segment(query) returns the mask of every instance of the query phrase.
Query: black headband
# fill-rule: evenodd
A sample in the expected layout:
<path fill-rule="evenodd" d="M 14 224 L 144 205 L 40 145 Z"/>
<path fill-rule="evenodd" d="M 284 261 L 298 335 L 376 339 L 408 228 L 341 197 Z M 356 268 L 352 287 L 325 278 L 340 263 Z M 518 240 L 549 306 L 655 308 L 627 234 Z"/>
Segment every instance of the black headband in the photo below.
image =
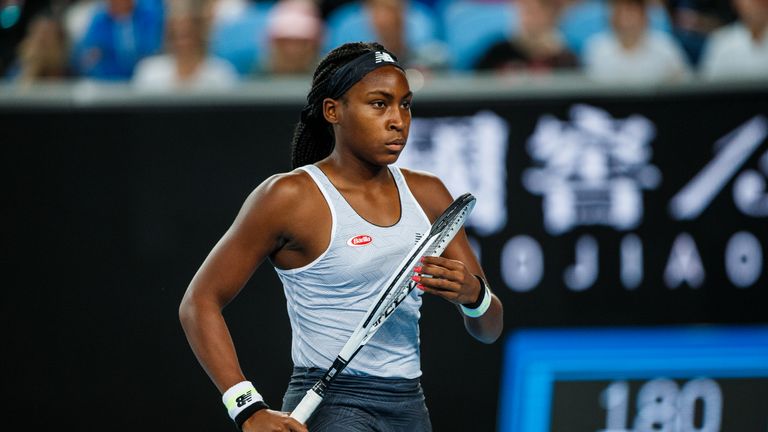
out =
<path fill-rule="evenodd" d="M 377 68 L 385 66 L 394 66 L 402 70 L 402 66 L 398 63 L 396 57 L 392 54 L 386 51 L 373 51 L 361 55 L 338 69 L 334 73 L 329 80 L 328 87 L 326 94 L 333 99 L 338 99 L 356 83 L 369 73 Z"/>
<path fill-rule="evenodd" d="M 404 70 L 402 66 L 398 63 L 395 55 L 386 51 L 372 51 L 361 55 L 337 69 L 327 82 L 325 94 L 330 98 L 337 99 L 347 92 L 353 85 L 359 81 L 366 75 L 377 68 L 385 66 L 393 66 L 398 68 Z M 302 121 L 306 121 L 309 113 L 312 109 L 311 105 L 306 105 L 302 111 Z"/>

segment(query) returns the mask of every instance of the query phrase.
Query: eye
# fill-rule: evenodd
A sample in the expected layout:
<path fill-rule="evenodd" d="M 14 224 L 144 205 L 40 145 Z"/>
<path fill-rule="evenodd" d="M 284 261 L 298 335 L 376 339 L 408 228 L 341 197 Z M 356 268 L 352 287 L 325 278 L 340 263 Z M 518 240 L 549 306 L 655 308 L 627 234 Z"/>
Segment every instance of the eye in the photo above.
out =
<path fill-rule="evenodd" d="M 380 100 L 377 100 L 370 103 L 375 107 L 373 108 L 384 108 L 386 107 L 386 103 L 384 101 Z"/>
<path fill-rule="evenodd" d="M 403 109 L 411 109 L 412 103 L 412 101 L 410 100 L 406 100 L 402 102 L 401 105 Z"/>

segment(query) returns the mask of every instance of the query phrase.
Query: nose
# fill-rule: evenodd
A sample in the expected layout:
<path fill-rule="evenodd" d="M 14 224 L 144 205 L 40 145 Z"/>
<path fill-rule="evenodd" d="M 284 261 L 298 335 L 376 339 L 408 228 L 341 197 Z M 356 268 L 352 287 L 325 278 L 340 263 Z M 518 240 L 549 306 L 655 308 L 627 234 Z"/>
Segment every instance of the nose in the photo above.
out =
<path fill-rule="evenodd" d="M 407 113 L 406 113 L 401 109 L 395 109 L 390 117 L 388 128 L 390 130 L 398 131 L 399 132 L 403 130 L 405 126 Z"/>

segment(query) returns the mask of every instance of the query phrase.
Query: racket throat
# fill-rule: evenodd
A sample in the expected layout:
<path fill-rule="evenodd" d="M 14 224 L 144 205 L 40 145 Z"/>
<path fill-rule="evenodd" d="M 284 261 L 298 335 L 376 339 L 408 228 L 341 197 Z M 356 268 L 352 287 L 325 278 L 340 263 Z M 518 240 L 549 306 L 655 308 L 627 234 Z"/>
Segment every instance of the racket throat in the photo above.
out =
<path fill-rule="evenodd" d="M 340 357 L 337 357 L 333 364 L 326 372 L 321 379 L 313 386 L 312 390 L 322 397 L 325 397 L 325 392 L 327 388 L 336 378 L 343 370 L 347 365 L 347 361 Z"/>

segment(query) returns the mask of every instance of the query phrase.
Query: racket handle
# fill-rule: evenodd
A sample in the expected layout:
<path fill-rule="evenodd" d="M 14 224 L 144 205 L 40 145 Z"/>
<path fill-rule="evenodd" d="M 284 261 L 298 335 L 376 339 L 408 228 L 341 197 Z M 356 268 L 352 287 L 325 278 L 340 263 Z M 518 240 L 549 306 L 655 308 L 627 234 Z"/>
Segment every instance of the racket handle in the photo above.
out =
<path fill-rule="evenodd" d="M 322 400 L 323 398 L 312 389 L 309 389 L 299 404 L 289 416 L 304 424 L 313 413 Z"/>

